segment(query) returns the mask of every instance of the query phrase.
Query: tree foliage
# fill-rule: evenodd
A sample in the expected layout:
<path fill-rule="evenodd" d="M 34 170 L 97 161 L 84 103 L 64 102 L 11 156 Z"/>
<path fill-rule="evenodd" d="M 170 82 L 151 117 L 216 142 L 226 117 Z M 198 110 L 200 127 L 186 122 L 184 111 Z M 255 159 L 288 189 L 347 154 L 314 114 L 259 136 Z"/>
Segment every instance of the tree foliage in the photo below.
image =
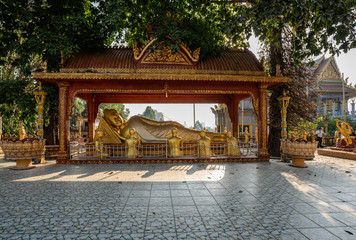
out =
<path fill-rule="evenodd" d="M 125 108 L 125 105 L 121 104 L 101 104 L 99 108 L 99 113 L 102 117 L 104 115 L 103 113 L 104 109 L 114 109 L 121 113 L 126 121 L 128 118 L 130 114 L 130 110 L 127 108 Z"/>
<path fill-rule="evenodd" d="M 155 112 L 152 108 L 151 106 L 147 106 L 145 110 L 141 116 L 154 120 L 156 119 Z"/>
<path fill-rule="evenodd" d="M 59 70 L 61 53 L 68 58 L 83 48 L 99 50 L 106 46 L 120 45 L 144 44 L 148 39 L 147 28 L 153 28 L 153 36 L 158 39 L 149 50 L 153 51 L 166 45 L 176 52 L 183 42 L 192 50 L 201 47 L 201 58 L 218 53 L 222 49 L 230 47 L 247 46 L 247 41 L 254 33 L 265 46 L 268 75 L 276 75 L 278 64 L 283 75 L 292 77 L 294 81 L 289 86 L 289 93 L 292 97 L 292 102 L 303 98 L 301 89 L 306 86 L 298 83 L 303 80 L 303 67 L 298 69 L 294 66 L 302 66 L 309 58 L 329 51 L 332 55 L 356 47 L 355 0 L 324 1 L 312 0 L 255 0 L 251 1 L 171 0 L 154 1 L 120 0 L 3 0 L 0 4 L 0 66 L 7 64 L 7 68 L 1 68 L 2 75 L 6 80 L 15 79 L 8 74 L 16 67 L 16 75 L 29 75 L 35 68 L 33 64 L 40 66 L 43 61 L 47 61 L 49 70 Z M 281 130 L 273 127 L 280 124 L 280 120 L 277 116 L 280 110 L 275 98 L 281 95 L 283 88 L 277 88 L 271 92 L 271 121 L 270 136 L 274 136 L 279 140 L 278 135 L 273 134 Z M 288 112 L 300 116 L 304 103 L 289 106 Z M 299 85 L 299 90 L 295 92 L 295 83 Z M 278 146 L 272 148 L 279 150 Z"/>
<path fill-rule="evenodd" d="M 34 90 L 34 86 L 30 84 L 28 79 L 15 80 L 9 79 L 11 80 L 4 80 L 0 81 L 0 115 L 3 119 L 3 127 L 2 125 L 3 134 L 17 134 L 19 130 L 19 127 L 23 125 L 27 131 L 31 134 L 35 133 L 37 127 L 36 122 L 37 119 L 36 102 L 32 92 Z"/>
<path fill-rule="evenodd" d="M 342 51 L 346 52 L 351 48 L 356 47 L 356 29 L 355 12 L 356 0 L 327 1 L 307 0 L 276 0 L 270 1 L 260 0 L 251 2 L 251 4 L 240 4 L 234 7 L 236 13 L 231 20 L 227 29 L 234 40 L 249 37 L 253 34 L 265 45 L 264 52 L 266 63 L 266 69 L 269 75 L 277 76 L 278 68 L 283 76 L 291 77 L 292 81 L 287 85 L 271 90 L 270 95 L 269 121 L 270 119 L 269 150 L 274 157 L 279 155 L 281 131 L 281 121 L 280 110 L 277 98 L 282 95 L 283 89 L 288 89 L 288 93 L 291 97 L 291 103 L 288 109 L 288 122 L 292 128 L 301 117 L 311 121 L 314 108 L 312 94 L 308 95 L 306 89 L 311 86 L 311 82 L 306 80 L 311 77 L 307 67 L 310 59 L 328 51 L 332 54 L 338 54 Z"/>

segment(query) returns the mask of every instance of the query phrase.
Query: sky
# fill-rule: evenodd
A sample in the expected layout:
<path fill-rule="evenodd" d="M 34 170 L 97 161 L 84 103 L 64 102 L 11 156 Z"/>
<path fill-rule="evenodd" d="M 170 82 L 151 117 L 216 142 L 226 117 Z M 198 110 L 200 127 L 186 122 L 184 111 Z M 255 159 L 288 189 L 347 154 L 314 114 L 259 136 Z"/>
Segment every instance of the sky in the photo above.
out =
<path fill-rule="evenodd" d="M 155 110 L 164 114 L 164 120 L 171 121 L 176 121 L 180 123 L 189 127 L 193 125 L 194 121 L 193 104 L 148 104 L 150 106 Z M 349 77 L 348 82 L 351 82 L 353 86 L 356 84 L 356 49 L 353 49 L 347 53 L 343 53 L 335 57 L 338 67 L 341 73 L 344 73 L 345 78 Z M 214 129 L 215 127 L 215 117 L 210 108 L 217 104 L 195 104 L 195 117 L 196 121 L 200 120 L 198 121 L 205 123 L 205 125 Z M 125 104 L 126 107 L 130 109 L 130 117 L 138 114 L 142 114 L 146 108 L 147 104 L 129 104 Z M 257 39 L 252 39 L 250 42 L 250 49 L 256 56 L 259 59 L 257 52 L 259 51 L 259 45 Z M 329 57 L 330 55 L 326 54 L 325 57 Z"/>

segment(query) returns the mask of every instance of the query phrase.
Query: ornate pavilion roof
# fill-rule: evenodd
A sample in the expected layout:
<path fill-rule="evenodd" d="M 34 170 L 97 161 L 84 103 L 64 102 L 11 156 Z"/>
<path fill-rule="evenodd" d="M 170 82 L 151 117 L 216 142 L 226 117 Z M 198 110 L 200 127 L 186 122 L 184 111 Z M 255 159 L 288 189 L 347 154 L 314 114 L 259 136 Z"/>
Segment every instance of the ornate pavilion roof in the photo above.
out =
<path fill-rule="evenodd" d="M 340 72 L 334 57 L 327 58 L 323 57 L 316 60 L 314 67 L 314 73 L 312 78 L 316 81 L 318 88 L 318 92 L 325 93 L 342 94 L 343 90 L 343 81 L 344 83 L 344 87 L 345 95 L 351 97 L 356 96 L 356 88 L 349 84 L 343 80 Z"/>
<path fill-rule="evenodd" d="M 69 59 L 62 64 L 61 72 L 83 72 L 91 70 L 95 72 L 152 72 L 153 69 L 161 70 L 183 70 L 183 72 L 218 74 L 216 73 L 235 74 L 264 75 L 263 68 L 254 55 L 248 50 L 237 50 L 223 51 L 217 56 L 211 57 L 207 59 L 198 61 L 194 64 L 176 62 L 160 63 L 155 64 L 153 63 L 145 64 L 134 59 L 133 48 L 108 48 L 101 52 L 92 53 L 90 52 L 83 52 L 79 53 L 73 58 Z"/>
<path fill-rule="evenodd" d="M 72 58 L 62 60 L 62 65 L 59 73 L 44 73 L 38 72 L 34 73 L 34 78 L 43 81 L 51 82 L 63 80 L 70 81 L 103 79 L 104 80 L 173 80 L 182 81 L 186 80 L 193 81 L 213 81 L 267 83 L 269 87 L 290 81 L 287 77 L 274 77 L 266 76 L 262 64 L 258 61 L 253 53 L 246 49 L 240 50 L 228 50 L 222 51 L 218 54 L 205 59 L 199 59 L 200 49 L 191 50 L 186 46 L 183 43 L 177 53 L 172 53 L 168 46 L 151 52 L 149 47 L 157 40 L 152 38 L 147 44 L 140 47 L 134 45 L 132 48 L 123 47 L 117 48 L 108 48 L 98 52 L 80 52 Z"/>

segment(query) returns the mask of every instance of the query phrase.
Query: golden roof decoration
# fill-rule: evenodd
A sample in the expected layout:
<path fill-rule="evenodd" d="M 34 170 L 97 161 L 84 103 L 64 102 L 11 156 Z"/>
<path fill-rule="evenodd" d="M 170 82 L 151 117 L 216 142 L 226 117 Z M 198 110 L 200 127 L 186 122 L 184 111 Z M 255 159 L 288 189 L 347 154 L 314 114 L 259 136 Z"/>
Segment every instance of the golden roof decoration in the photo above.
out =
<path fill-rule="evenodd" d="M 166 64 L 189 65 L 194 65 L 199 59 L 200 52 L 200 48 L 193 51 L 188 48 L 185 44 L 182 44 L 178 52 L 173 54 L 169 46 L 165 46 L 161 49 L 157 49 L 153 52 L 148 52 L 147 49 L 158 39 L 152 38 L 141 48 L 136 45 L 133 45 L 133 53 L 135 61 L 139 62 L 142 64 Z"/>

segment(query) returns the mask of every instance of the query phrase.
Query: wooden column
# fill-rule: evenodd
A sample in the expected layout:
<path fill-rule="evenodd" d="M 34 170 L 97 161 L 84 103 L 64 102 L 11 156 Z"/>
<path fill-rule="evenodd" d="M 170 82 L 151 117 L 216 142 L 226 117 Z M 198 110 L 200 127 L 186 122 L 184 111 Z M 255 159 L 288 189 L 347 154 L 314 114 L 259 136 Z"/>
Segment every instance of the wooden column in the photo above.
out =
<path fill-rule="evenodd" d="M 259 142 L 259 156 L 262 157 L 269 157 L 268 148 L 267 127 L 267 89 L 268 85 L 266 84 L 260 84 L 259 87 L 259 106 L 260 104 L 259 113 L 258 126 L 259 132 L 258 130 L 259 138 L 258 136 Z"/>
<path fill-rule="evenodd" d="M 67 120 L 68 116 L 67 115 L 68 95 L 68 91 L 69 83 L 67 82 L 58 82 L 59 92 L 59 151 L 57 159 L 57 163 L 59 161 L 68 159 L 68 147 L 67 124 Z"/>
<path fill-rule="evenodd" d="M 240 100 L 240 99 L 237 95 L 233 95 L 231 98 L 231 101 L 228 101 L 230 102 L 225 104 L 228 106 L 228 111 L 231 121 L 231 130 L 233 134 L 234 137 L 238 137 L 238 107 Z"/>

